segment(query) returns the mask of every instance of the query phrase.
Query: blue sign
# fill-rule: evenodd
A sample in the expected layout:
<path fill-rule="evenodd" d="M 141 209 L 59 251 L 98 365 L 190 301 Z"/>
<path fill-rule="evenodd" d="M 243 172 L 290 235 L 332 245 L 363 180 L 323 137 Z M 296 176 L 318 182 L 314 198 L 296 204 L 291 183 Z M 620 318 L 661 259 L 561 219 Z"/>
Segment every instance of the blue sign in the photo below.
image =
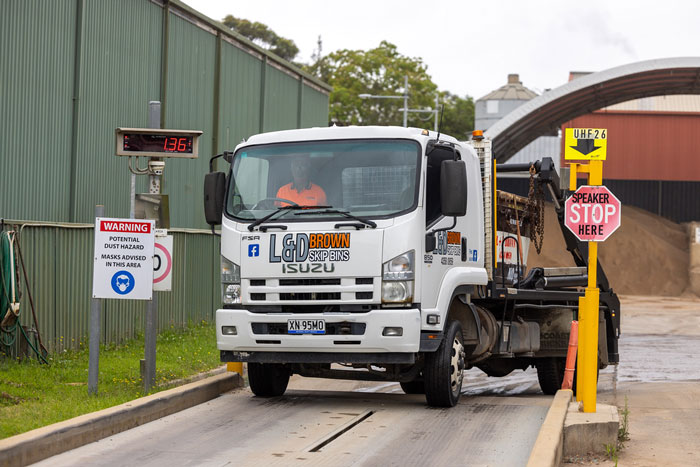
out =
<path fill-rule="evenodd" d="M 248 256 L 251 257 L 258 257 L 260 253 L 260 245 L 258 244 L 249 244 L 248 247 Z"/>
<path fill-rule="evenodd" d="M 121 295 L 125 295 L 131 292 L 135 285 L 135 281 L 133 275 L 127 271 L 123 270 L 115 273 L 111 280 L 111 286 L 115 293 Z"/>
<path fill-rule="evenodd" d="M 475 249 L 473 252 L 473 261 L 476 262 L 478 258 L 478 250 Z"/>

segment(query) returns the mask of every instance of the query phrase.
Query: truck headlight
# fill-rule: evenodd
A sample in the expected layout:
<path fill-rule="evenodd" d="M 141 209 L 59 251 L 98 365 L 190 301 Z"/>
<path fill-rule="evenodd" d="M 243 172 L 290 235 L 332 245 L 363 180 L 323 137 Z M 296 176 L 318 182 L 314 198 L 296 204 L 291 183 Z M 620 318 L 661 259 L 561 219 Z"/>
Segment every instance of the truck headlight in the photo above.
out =
<path fill-rule="evenodd" d="M 383 264 L 382 303 L 412 303 L 414 292 L 415 260 L 415 252 L 412 250 L 398 256 Z"/>
<path fill-rule="evenodd" d="M 222 300 L 224 304 L 241 304 L 240 266 L 228 260 L 223 256 L 221 256 L 221 272 L 222 294 Z"/>

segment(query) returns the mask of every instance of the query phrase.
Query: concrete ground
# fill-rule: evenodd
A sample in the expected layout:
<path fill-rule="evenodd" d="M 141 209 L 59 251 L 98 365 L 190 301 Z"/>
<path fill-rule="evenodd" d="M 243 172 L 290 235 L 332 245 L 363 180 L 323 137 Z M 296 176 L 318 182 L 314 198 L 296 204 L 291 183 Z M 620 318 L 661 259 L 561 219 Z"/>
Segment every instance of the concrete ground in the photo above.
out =
<path fill-rule="evenodd" d="M 622 317 L 621 362 L 618 368 L 607 368 L 600 373 L 598 401 L 624 408 L 626 401 L 629 409 L 629 440 L 618 456 L 618 466 L 700 466 L 700 348 L 700 299 L 689 298 L 623 296 L 622 301 Z M 574 464 L 593 464 L 611 466 L 616 464 L 601 456 L 591 456 L 584 458 L 564 459 L 563 466 Z"/>

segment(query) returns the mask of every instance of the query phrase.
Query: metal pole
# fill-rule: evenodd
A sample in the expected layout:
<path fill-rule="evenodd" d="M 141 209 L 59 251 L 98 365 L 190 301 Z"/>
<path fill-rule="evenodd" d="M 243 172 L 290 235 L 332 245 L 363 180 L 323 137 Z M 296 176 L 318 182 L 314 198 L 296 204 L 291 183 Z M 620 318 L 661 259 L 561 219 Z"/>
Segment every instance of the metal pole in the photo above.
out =
<path fill-rule="evenodd" d="M 92 297 L 91 302 L 90 323 L 89 334 L 89 360 L 88 391 L 89 394 L 97 394 L 98 386 L 99 364 L 99 352 L 101 328 L 100 324 L 101 318 L 101 299 Z M 104 217 L 104 205 L 97 205 L 95 208 L 95 229 L 97 229 L 97 218 Z"/>
<path fill-rule="evenodd" d="M 136 175 L 131 171 L 131 175 L 130 198 L 130 209 L 129 218 L 135 218 L 135 205 L 136 179 Z M 138 156 L 136 159 L 136 165 L 138 168 Z"/>
<path fill-rule="evenodd" d="M 404 93 L 403 98 L 404 96 L 403 121 L 403 127 L 407 127 L 408 107 L 408 77 L 409 76 L 405 75 L 404 80 Z"/>
<path fill-rule="evenodd" d="M 588 285 L 585 290 L 585 296 L 579 298 L 579 349 L 577 361 L 578 368 L 577 389 L 577 399 L 583 403 L 583 413 L 595 413 L 597 404 L 598 337 L 599 327 L 599 290 L 597 286 L 597 242 L 588 242 Z M 591 161 L 588 165 L 588 185 L 602 186 L 602 161 Z"/>
<path fill-rule="evenodd" d="M 148 393 L 151 387 L 155 384 L 156 366 L 157 313 L 157 295 L 153 292 L 152 300 L 148 301 L 145 320 L 145 334 L 144 369 L 142 377 L 143 387 L 144 393 Z M 149 128 L 160 128 L 160 123 L 161 103 L 158 101 L 149 101 L 149 118 L 148 120 Z M 149 175 L 149 192 L 156 194 L 160 194 L 160 177 L 156 175 Z"/>

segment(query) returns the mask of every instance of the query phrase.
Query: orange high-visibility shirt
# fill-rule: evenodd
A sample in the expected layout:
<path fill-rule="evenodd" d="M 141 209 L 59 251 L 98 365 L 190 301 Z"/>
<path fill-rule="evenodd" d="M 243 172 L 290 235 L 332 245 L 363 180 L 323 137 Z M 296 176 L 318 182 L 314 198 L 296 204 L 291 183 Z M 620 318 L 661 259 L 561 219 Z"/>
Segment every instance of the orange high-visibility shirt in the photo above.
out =
<path fill-rule="evenodd" d="M 293 182 L 279 188 L 277 194 L 277 198 L 287 199 L 301 206 L 317 206 L 326 205 L 326 195 L 323 189 L 317 185 L 310 183 L 307 188 L 297 191 L 296 187 L 293 188 Z M 286 205 L 286 203 L 280 203 L 282 205 Z"/>

